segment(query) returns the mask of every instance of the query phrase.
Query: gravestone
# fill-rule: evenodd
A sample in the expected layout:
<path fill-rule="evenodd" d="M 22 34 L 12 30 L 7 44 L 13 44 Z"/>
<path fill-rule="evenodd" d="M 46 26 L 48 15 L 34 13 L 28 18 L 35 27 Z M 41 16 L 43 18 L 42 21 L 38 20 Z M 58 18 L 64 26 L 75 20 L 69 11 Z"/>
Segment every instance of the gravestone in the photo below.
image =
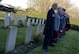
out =
<path fill-rule="evenodd" d="M 37 35 L 41 32 L 42 28 L 41 23 L 41 18 L 40 20 L 37 27 L 36 35 Z"/>
<path fill-rule="evenodd" d="M 25 17 L 21 17 L 21 21 L 24 27 L 26 23 L 24 22 L 26 22 L 26 18 Z"/>
<path fill-rule="evenodd" d="M 27 27 L 25 39 L 25 44 L 27 44 L 31 41 L 32 31 L 31 20 L 32 19 L 28 18 L 27 25 Z"/>
<path fill-rule="evenodd" d="M 35 19 L 33 17 L 32 21 L 32 24 L 35 24 Z"/>
<path fill-rule="evenodd" d="M 24 16 L 26 22 L 27 18 L 25 15 L 25 18 Z"/>
<path fill-rule="evenodd" d="M 6 43 L 5 53 L 9 52 L 15 49 L 16 39 L 18 28 L 17 29 L 18 22 L 18 18 L 16 16 L 16 19 L 14 21 L 14 25 L 17 25 L 15 26 L 11 26 L 10 25 L 9 30 Z"/>
<path fill-rule="evenodd" d="M 34 24 L 38 24 L 38 19 L 36 19 L 36 23 Z"/>
<path fill-rule="evenodd" d="M 4 27 L 7 28 L 9 26 L 10 22 L 10 18 L 8 17 L 8 13 L 4 15 L 4 20 L 5 24 L 4 22 Z"/>
<path fill-rule="evenodd" d="M 17 34 L 17 29 L 19 29 L 15 26 L 11 26 L 9 29 L 9 33 L 7 37 L 6 46 L 5 51 L 6 53 L 11 51 L 15 49 L 16 38 Z"/>
<path fill-rule="evenodd" d="M 15 20 L 14 19 L 14 17 L 12 13 L 9 14 L 10 20 L 11 21 Z"/>
<path fill-rule="evenodd" d="M 42 25 L 44 25 L 44 20 L 42 20 Z"/>
<path fill-rule="evenodd" d="M 16 16 L 16 18 L 14 20 L 14 25 L 17 26 L 18 24 L 18 16 Z"/>

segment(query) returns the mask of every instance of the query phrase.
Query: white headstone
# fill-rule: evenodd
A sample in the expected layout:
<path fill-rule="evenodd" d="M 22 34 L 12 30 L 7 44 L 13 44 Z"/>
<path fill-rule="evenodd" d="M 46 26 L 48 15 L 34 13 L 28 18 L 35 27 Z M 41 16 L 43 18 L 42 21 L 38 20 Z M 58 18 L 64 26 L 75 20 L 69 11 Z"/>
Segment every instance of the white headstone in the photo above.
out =
<path fill-rule="evenodd" d="M 11 51 L 15 49 L 15 46 L 17 33 L 18 28 L 15 26 L 11 26 L 9 30 L 9 33 L 7 37 L 6 46 L 5 51 L 6 53 Z"/>
<path fill-rule="evenodd" d="M 39 24 L 37 27 L 36 35 L 37 35 L 41 32 L 42 28 L 41 24 L 40 26 Z"/>
<path fill-rule="evenodd" d="M 41 32 L 42 28 L 41 23 L 41 18 L 37 27 L 36 35 L 37 35 Z"/>
<path fill-rule="evenodd" d="M 38 24 L 38 19 L 36 19 L 36 23 L 34 24 Z"/>
<path fill-rule="evenodd" d="M 26 19 L 25 17 L 21 17 L 22 24 L 25 25 Z"/>
<path fill-rule="evenodd" d="M 14 25 L 18 25 L 18 17 L 17 15 L 14 21 Z"/>
<path fill-rule="evenodd" d="M 10 18 L 9 18 L 7 13 L 6 15 L 5 13 L 4 18 L 5 23 L 4 24 L 5 28 L 9 26 L 10 22 Z"/>
<path fill-rule="evenodd" d="M 24 17 L 25 21 L 27 20 L 27 17 Z"/>
<path fill-rule="evenodd" d="M 26 44 L 30 43 L 32 34 L 32 26 L 27 26 L 26 34 L 25 39 L 25 44 Z"/>
<path fill-rule="evenodd" d="M 26 17 L 24 17 L 24 21 L 26 21 Z"/>
<path fill-rule="evenodd" d="M 44 20 L 42 20 L 42 25 L 44 25 Z"/>
<path fill-rule="evenodd" d="M 27 26 L 30 26 L 31 23 L 31 19 L 29 18 L 28 17 Z"/>
<path fill-rule="evenodd" d="M 32 19 L 28 18 L 27 25 L 27 27 L 25 39 L 25 44 L 27 44 L 31 41 L 32 31 L 32 26 L 30 24 L 31 20 Z"/>
<path fill-rule="evenodd" d="M 14 19 L 14 18 L 13 14 L 10 14 L 10 20 L 13 21 Z"/>
<path fill-rule="evenodd" d="M 35 24 L 35 19 L 32 19 L 32 24 Z"/>
<path fill-rule="evenodd" d="M 41 25 L 41 20 L 40 18 L 39 25 Z"/>

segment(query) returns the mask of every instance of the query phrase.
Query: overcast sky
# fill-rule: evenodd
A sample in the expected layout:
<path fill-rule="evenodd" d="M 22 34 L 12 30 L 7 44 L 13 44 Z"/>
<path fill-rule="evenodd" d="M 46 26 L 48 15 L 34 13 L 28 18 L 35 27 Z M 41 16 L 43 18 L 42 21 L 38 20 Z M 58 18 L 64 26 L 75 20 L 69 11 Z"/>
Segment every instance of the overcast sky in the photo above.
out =
<path fill-rule="evenodd" d="M 23 8 L 27 8 L 27 1 L 29 0 L 2 0 L 2 2 L 0 3 L 5 4 L 10 4 L 14 6 L 21 6 Z"/>
<path fill-rule="evenodd" d="M 23 8 L 27 8 L 29 6 L 27 4 L 28 0 L 2 0 L 1 4 L 2 3 L 11 4 L 11 5 L 16 6 L 21 6 Z M 71 2 L 79 8 L 79 0 L 71 0 Z"/>
<path fill-rule="evenodd" d="M 71 2 L 79 8 L 79 0 L 71 0 Z"/>

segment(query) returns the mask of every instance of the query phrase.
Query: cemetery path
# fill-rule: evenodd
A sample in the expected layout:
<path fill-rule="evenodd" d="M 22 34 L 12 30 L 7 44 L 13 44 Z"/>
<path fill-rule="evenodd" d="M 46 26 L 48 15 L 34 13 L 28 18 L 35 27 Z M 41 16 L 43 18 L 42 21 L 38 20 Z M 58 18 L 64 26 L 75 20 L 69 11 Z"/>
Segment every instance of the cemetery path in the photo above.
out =
<path fill-rule="evenodd" d="M 46 52 L 42 51 L 42 46 L 40 46 L 34 49 L 30 52 L 27 54 L 79 54 L 79 33 L 78 35 L 79 32 L 77 31 L 71 30 L 69 31 L 68 31 L 64 37 L 59 40 L 58 44 L 54 47 L 49 47 L 50 51 L 48 52 Z"/>

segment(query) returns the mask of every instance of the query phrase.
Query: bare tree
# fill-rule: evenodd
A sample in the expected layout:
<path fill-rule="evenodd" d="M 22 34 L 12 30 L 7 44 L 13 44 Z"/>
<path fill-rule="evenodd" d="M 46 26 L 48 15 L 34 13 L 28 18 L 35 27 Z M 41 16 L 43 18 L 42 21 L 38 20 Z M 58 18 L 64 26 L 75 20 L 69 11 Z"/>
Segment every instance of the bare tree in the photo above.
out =
<path fill-rule="evenodd" d="M 50 0 L 30 0 L 31 7 L 33 7 L 39 11 L 40 12 L 47 12 L 48 8 L 49 9 L 51 1 L 50 3 Z"/>
<path fill-rule="evenodd" d="M 79 17 L 79 12 L 78 12 L 79 11 L 78 8 L 75 7 L 73 8 L 74 5 L 70 3 L 70 0 L 29 0 L 30 1 L 30 5 L 32 7 L 39 11 L 39 12 L 46 13 L 51 6 L 53 2 L 54 3 L 55 2 L 58 3 L 59 6 L 65 8 L 71 17 L 72 16 L 72 17 L 77 17 L 77 18 Z M 74 15 L 74 12 L 76 15 Z M 76 16 L 77 15 L 77 16 Z"/>

